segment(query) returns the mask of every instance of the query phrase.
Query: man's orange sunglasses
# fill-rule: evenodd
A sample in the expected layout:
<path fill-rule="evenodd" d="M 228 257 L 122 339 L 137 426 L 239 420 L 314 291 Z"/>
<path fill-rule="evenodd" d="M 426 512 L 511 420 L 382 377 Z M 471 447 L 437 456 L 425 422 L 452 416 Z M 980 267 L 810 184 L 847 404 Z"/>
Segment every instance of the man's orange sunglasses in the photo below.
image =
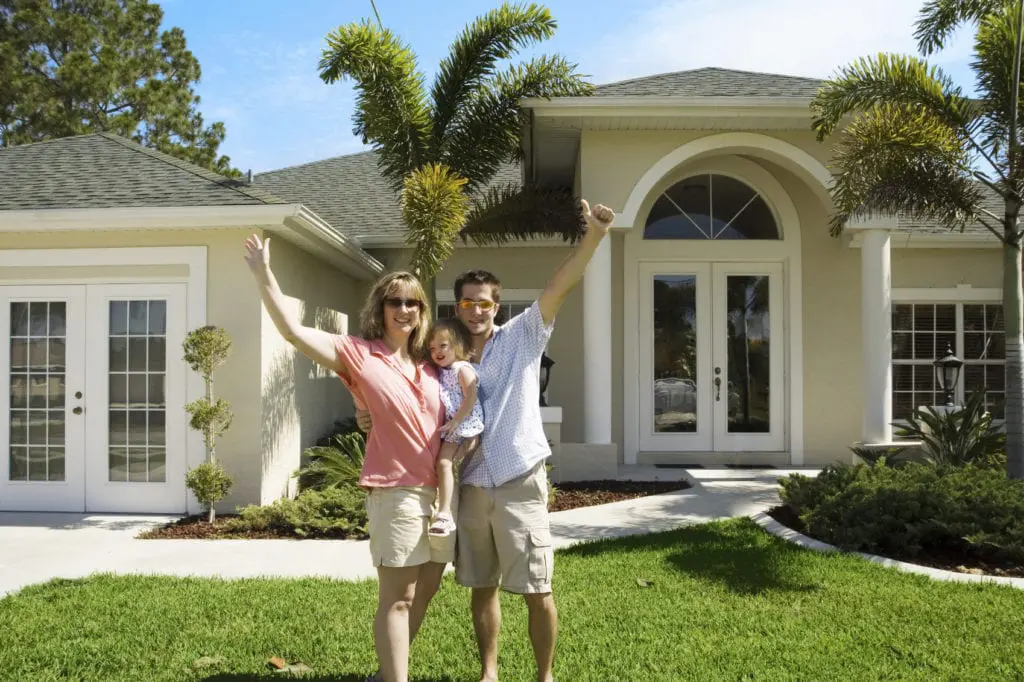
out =
<path fill-rule="evenodd" d="M 483 311 L 489 311 L 498 305 L 496 303 L 489 300 L 480 300 L 478 301 L 464 298 L 459 301 L 458 305 L 462 309 L 467 310 L 477 306 Z"/>

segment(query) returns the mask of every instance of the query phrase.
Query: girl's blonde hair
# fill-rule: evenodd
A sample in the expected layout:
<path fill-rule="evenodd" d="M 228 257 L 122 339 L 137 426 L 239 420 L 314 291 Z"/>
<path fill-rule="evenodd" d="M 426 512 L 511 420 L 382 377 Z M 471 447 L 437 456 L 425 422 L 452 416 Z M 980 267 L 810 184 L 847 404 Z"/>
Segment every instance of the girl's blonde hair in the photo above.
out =
<path fill-rule="evenodd" d="M 384 308 L 386 298 L 394 297 L 406 288 L 412 292 L 412 297 L 420 302 L 419 323 L 410 336 L 408 342 L 408 350 L 411 356 L 418 359 L 425 357 L 427 350 L 428 331 L 431 327 L 432 316 L 425 292 L 420 282 L 412 273 L 402 271 L 386 274 L 378 280 L 366 301 L 360 315 L 360 326 L 363 337 L 368 340 L 384 339 L 385 333 Z"/>
<path fill-rule="evenodd" d="M 453 354 L 456 360 L 465 361 L 470 360 L 472 353 L 472 338 L 468 330 L 462 322 L 456 318 L 437 320 L 431 328 L 427 338 L 428 343 L 437 336 L 442 336 L 447 339 Z"/>

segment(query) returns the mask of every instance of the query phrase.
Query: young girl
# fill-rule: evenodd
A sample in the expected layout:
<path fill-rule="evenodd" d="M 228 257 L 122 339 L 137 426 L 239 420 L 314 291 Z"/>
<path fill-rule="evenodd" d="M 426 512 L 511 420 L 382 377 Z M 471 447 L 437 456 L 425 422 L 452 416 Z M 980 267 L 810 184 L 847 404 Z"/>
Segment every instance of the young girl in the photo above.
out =
<path fill-rule="evenodd" d="M 438 491 L 438 508 L 429 530 L 431 534 L 446 536 L 455 530 L 451 509 L 454 487 L 454 466 L 468 453 L 472 452 L 478 445 L 478 437 L 484 428 L 482 407 L 477 399 L 478 380 L 476 372 L 468 361 L 472 346 L 472 340 L 467 329 L 458 319 L 438 320 L 428 336 L 431 361 L 439 368 L 442 402 L 445 406 L 447 422 L 440 428 L 443 440 L 437 463 Z"/>

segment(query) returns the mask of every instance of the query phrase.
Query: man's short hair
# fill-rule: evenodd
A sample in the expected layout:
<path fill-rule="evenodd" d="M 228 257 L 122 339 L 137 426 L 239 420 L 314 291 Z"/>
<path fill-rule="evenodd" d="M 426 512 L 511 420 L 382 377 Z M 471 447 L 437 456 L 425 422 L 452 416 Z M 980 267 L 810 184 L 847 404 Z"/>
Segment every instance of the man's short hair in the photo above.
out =
<path fill-rule="evenodd" d="M 455 281 L 454 290 L 456 303 L 462 299 L 463 287 L 468 284 L 475 285 L 490 285 L 492 296 L 495 303 L 500 302 L 501 288 L 501 281 L 492 273 L 485 270 L 472 270 L 461 273 Z"/>

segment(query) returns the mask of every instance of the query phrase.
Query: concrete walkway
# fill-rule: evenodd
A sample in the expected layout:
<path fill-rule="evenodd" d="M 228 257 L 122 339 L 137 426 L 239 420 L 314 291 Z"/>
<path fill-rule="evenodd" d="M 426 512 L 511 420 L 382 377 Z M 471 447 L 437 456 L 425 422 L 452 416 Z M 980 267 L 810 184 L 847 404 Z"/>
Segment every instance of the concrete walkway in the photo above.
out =
<path fill-rule="evenodd" d="M 57 578 L 81 578 L 95 573 L 140 574 L 234 578 L 257 577 L 326 577 L 351 580 L 376 577 L 365 541 L 321 540 L 135 540 L 139 531 L 167 521 L 174 517 L 23 513 L 0 512 L 0 597 L 29 585 Z M 678 526 L 752 514 L 777 504 L 777 480 L 790 470 L 686 470 L 631 467 L 619 476 L 635 480 L 690 480 L 693 487 L 683 491 L 551 514 L 552 531 L 557 548 L 578 542 L 665 530 Z"/>

